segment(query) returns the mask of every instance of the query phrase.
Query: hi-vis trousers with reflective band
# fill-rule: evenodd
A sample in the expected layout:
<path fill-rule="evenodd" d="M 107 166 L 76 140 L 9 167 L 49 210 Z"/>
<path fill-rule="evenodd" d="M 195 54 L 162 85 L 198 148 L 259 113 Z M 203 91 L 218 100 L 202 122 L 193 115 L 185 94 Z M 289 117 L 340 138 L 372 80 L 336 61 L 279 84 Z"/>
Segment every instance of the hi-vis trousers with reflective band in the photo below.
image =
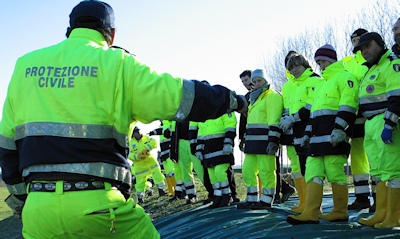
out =
<path fill-rule="evenodd" d="M 97 238 L 160 238 L 159 234 L 152 223 L 150 218 L 140 206 L 135 204 L 131 198 L 126 200 L 119 190 L 112 190 L 110 183 L 105 183 L 105 189 L 63 192 L 63 181 L 57 181 L 55 192 L 29 192 L 22 214 L 23 229 L 22 233 L 25 238 Z"/>
<path fill-rule="evenodd" d="M 140 172 L 136 172 L 136 180 L 135 189 L 139 192 L 143 192 L 147 189 L 146 182 L 148 178 L 152 175 L 153 175 L 153 179 L 155 184 L 156 184 L 157 188 L 162 189 L 164 188 L 165 184 L 164 182 L 165 178 L 161 170 L 160 166 L 157 164 L 145 171 Z"/>
<path fill-rule="evenodd" d="M 309 156 L 307 159 L 306 168 L 307 168 L 306 172 L 305 179 L 307 183 L 311 181 L 316 177 L 324 181 L 325 175 L 329 182 L 345 185 L 347 184 L 347 178 L 344 172 L 344 165 L 347 161 L 346 155 L 327 155 L 325 156 L 313 157 Z"/>
<path fill-rule="evenodd" d="M 291 166 L 290 164 L 292 170 L 291 172 L 293 179 L 303 178 L 301 177 L 305 176 L 301 174 L 301 170 L 299 157 L 295 149 L 295 146 L 288 145 L 286 146 L 288 158 L 289 158 L 291 162 Z"/>
<path fill-rule="evenodd" d="M 179 151 L 178 155 L 179 159 L 179 164 L 181 168 L 182 172 L 183 181 L 186 183 L 187 182 L 193 181 L 194 184 L 194 180 L 193 173 L 193 168 L 202 182 L 203 182 L 204 173 L 204 169 L 202 165 L 200 160 L 195 156 L 191 154 L 190 145 L 189 140 L 185 140 L 181 139 L 179 141 Z"/>
<path fill-rule="evenodd" d="M 246 154 L 242 169 L 243 178 L 245 182 L 247 187 L 252 187 L 257 186 L 257 173 L 259 174 L 262 184 L 263 189 L 276 188 L 276 176 L 275 172 L 276 168 L 276 162 L 275 155 L 257 154 Z"/>
<path fill-rule="evenodd" d="M 388 181 L 392 179 L 400 179 L 400 129 L 398 126 L 394 127 L 393 138 L 392 136 L 393 142 L 392 144 L 384 144 L 381 138 L 381 136 L 384 126 L 385 121 L 383 119 L 384 114 L 382 113 L 372 118 L 371 120 L 367 120 L 365 124 L 365 128 L 364 147 L 367 154 L 370 165 L 370 173 L 371 175 L 381 179 L 383 181 Z"/>

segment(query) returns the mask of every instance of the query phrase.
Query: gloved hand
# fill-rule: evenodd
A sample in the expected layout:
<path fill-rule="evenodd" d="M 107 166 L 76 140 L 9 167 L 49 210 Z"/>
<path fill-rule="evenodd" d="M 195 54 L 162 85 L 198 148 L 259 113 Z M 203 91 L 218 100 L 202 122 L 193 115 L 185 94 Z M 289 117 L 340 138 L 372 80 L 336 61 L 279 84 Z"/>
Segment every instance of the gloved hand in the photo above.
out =
<path fill-rule="evenodd" d="M 153 131 L 151 131 L 147 134 L 150 136 L 156 135 L 155 134 L 155 132 Z"/>
<path fill-rule="evenodd" d="M 266 151 L 268 155 L 275 155 L 276 151 L 277 153 L 278 148 L 278 144 L 275 142 L 269 142 L 269 143 L 267 147 Z"/>
<path fill-rule="evenodd" d="M 392 134 L 393 136 L 393 131 L 394 131 L 393 127 L 387 124 L 386 123 L 382 132 L 381 137 L 382 141 L 386 144 L 391 144 L 393 143 Z"/>
<path fill-rule="evenodd" d="M 346 134 L 343 130 L 339 129 L 334 129 L 331 134 L 330 137 L 330 143 L 331 143 L 333 147 L 335 147 L 341 142 L 345 140 L 347 135 Z"/>
<path fill-rule="evenodd" d="M 20 217 L 25 202 L 17 198 L 15 195 L 11 194 L 5 200 L 5 201 L 9 207 L 13 210 L 14 214 L 16 217 Z"/>
<path fill-rule="evenodd" d="M 141 159 L 145 159 L 146 158 L 149 151 L 146 149 L 144 150 L 140 153 L 138 157 Z"/>
<path fill-rule="evenodd" d="M 229 155 L 233 153 L 233 150 L 232 145 L 228 144 L 224 144 L 223 151 L 223 155 Z"/>
<path fill-rule="evenodd" d="M 163 136 L 167 138 L 171 138 L 172 136 L 172 132 L 168 129 L 166 129 L 163 134 Z"/>
<path fill-rule="evenodd" d="M 307 146 L 308 145 L 310 140 L 308 135 L 305 135 L 299 139 L 300 142 L 300 146 L 303 147 Z"/>
<path fill-rule="evenodd" d="M 283 131 L 285 131 L 293 126 L 295 122 L 295 120 L 293 116 L 286 116 L 282 117 L 280 121 L 279 126 Z"/>
<path fill-rule="evenodd" d="M 195 154 L 195 155 L 198 159 L 202 161 L 203 159 L 203 154 L 199 151 L 198 150 Z"/>

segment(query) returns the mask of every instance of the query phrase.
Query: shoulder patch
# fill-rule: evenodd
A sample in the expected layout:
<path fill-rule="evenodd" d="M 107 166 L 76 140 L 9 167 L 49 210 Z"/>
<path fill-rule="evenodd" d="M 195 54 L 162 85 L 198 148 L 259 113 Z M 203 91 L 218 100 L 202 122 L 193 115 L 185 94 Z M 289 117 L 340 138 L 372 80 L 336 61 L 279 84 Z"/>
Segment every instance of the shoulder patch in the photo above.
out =
<path fill-rule="evenodd" d="M 373 93 L 374 91 L 374 86 L 372 85 L 368 85 L 366 88 L 366 92 L 369 93 Z"/>
<path fill-rule="evenodd" d="M 348 86 L 349 84 L 350 88 L 353 88 L 354 84 L 354 82 L 350 80 L 348 80 Z"/>
<path fill-rule="evenodd" d="M 399 72 L 400 70 L 400 65 L 398 64 L 393 64 L 393 67 L 394 71 Z"/>

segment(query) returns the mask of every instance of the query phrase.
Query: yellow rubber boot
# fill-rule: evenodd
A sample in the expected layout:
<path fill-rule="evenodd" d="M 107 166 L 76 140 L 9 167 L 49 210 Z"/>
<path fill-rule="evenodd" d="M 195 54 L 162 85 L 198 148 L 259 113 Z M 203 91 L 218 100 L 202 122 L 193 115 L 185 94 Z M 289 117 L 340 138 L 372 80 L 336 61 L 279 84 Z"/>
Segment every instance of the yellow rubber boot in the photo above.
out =
<path fill-rule="evenodd" d="M 347 185 L 340 185 L 336 183 L 332 183 L 333 199 L 334 206 L 333 210 L 329 213 L 324 215 L 319 215 L 319 218 L 325 220 L 333 222 L 342 221 L 348 221 L 348 214 L 347 210 L 348 200 L 348 189 Z"/>
<path fill-rule="evenodd" d="M 387 211 L 388 191 L 388 189 L 383 181 L 379 181 L 376 186 L 376 210 L 374 214 L 371 218 L 367 219 L 368 218 L 360 218 L 358 222 L 363 225 L 374 227 L 375 224 L 382 222 L 385 220 Z"/>
<path fill-rule="evenodd" d="M 386 216 L 383 222 L 375 224 L 374 227 L 377 228 L 388 228 L 399 227 L 400 225 L 400 221 L 399 223 L 400 217 L 400 188 L 388 188 L 387 201 L 387 211 Z"/>
<path fill-rule="evenodd" d="M 307 196 L 305 202 L 305 206 L 304 210 L 302 214 L 297 216 L 293 215 L 289 215 L 286 220 L 289 223 L 293 225 L 304 224 L 319 224 L 319 218 L 318 216 L 322 201 L 323 195 L 323 186 L 317 183 L 313 182 L 309 182 L 308 184 L 307 182 Z"/>
<path fill-rule="evenodd" d="M 304 210 L 306 197 L 307 185 L 304 178 L 300 178 L 298 179 L 294 179 L 295 186 L 298 193 L 299 201 L 299 202 L 298 206 L 292 207 L 291 211 L 297 213 L 302 213 Z"/>
<path fill-rule="evenodd" d="M 167 179 L 168 189 L 168 194 L 166 195 L 173 196 L 175 193 L 175 188 L 176 184 L 175 177 L 173 176 L 165 178 Z"/>

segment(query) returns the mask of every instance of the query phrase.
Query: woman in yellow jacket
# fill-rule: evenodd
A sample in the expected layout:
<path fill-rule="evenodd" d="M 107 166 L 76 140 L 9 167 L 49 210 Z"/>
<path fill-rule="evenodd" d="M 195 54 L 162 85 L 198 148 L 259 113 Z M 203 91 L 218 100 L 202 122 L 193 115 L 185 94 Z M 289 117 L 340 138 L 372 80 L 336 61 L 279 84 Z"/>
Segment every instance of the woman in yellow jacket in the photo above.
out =
<path fill-rule="evenodd" d="M 306 193 L 306 183 L 304 178 L 306 158 L 307 156 L 307 148 L 303 145 L 299 139 L 303 136 L 306 126 L 309 120 L 311 103 L 315 86 L 322 80 L 316 73 L 314 73 L 307 59 L 302 55 L 295 53 L 288 59 L 287 68 L 293 76 L 293 82 L 291 88 L 282 87 L 282 95 L 290 95 L 290 103 L 288 106 L 289 114 L 281 118 L 280 127 L 284 132 L 291 130 L 294 136 L 293 143 L 295 150 L 294 156 L 290 157 L 292 171 L 291 173 L 294 180 L 295 186 L 299 196 L 299 205 L 292 208 L 293 212 L 299 213 L 303 212 Z M 288 156 L 290 151 L 288 146 Z"/>
<path fill-rule="evenodd" d="M 244 151 L 246 155 L 242 169 L 243 173 L 243 177 L 248 189 L 246 203 L 238 205 L 238 208 L 265 209 L 271 208 L 275 197 L 276 177 L 275 173 L 276 165 L 275 154 L 278 149 L 278 145 L 281 134 L 281 130 L 279 124 L 283 111 L 283 103 L 282 96 L 274 90 L 270 89 L 265 70 L 258 69 L 252 72 L 252 81 L 256 90 L 250 94 L 250 103 L 246 128 L 245 145 Z M 257 193 L 257 181 L 255 176 L 258 172 L 262 183 L 262 193 L 259 203 Z"/>

